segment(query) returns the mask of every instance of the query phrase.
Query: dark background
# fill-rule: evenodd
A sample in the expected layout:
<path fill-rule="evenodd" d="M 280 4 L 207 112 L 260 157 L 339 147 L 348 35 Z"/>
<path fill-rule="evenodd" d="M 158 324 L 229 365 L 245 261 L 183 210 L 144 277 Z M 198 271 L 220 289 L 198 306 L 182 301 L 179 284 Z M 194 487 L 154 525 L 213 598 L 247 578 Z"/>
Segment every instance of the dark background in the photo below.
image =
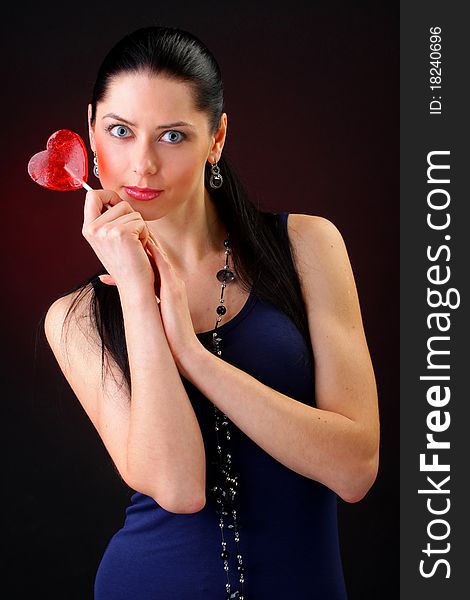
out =
<path fill-rule="evenodd" d="M 76 130 L 88 144 L 86 110 L 98 66 L 109 48 L 127 32 L 153 23 L 189 29 L 211 49 L 223 72 L 229 135 L 224 148 L 254 199 L 265 210 L 321 215 L 333 221 L 344 237 L 356 280 L 366 335 L 377 379 L 381 420 L 381 458 L 378 479 L 363 501 L 351 505 L 339 500 L 340 542 L 349 600 L 397 599 L 399 583 L 399 125 L 399 2 L 293 2 L 278 6 L 270 2 L 134 2 L 20 5 L 3 16 L 3 138 L 2 183 L 4 286 L 2 297 L 3 401 L 7 459 L 4 470 L 6 526 L 3 531 L 9 558 L 6 574 L 13 579 L 16 599 L 44 594 L 48 599 L 91 599 L 94 576 L 107 542 L 121 525 L 131 492 L 120 482 L 102 442 L 64 378 L 36 324 L 56 297 L 95 271 L 100 263 L 81 234 L 85 190 L 60 194 L 35 185 L 27 174 L 28 159 L 43 148 L 51 132 L 63 128 Z"/>

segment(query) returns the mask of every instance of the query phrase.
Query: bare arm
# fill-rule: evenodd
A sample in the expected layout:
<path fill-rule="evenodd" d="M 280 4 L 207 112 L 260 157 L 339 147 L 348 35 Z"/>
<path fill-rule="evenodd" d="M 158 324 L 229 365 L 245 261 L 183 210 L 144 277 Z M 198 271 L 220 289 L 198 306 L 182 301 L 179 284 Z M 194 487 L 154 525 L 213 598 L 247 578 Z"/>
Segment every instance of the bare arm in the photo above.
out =
<path fill-rule="evenodd" d="M 145 297 L 128 294 L 122 302 L 131 375 L 131 395 L 124 384 L 123 375 L 112 358 L 107 354 L 107 368 L 102 382 L 101 343 L 96 328 L 90 323 L 88 302 L 82 302 L 76 308 L 67 330 L 67 336 L 63 337 L 63 323 L 75 293 L 54 301 L 47 311 L 44 324 L 47 340 L 65 377 L 100 436 L 122 479 L 133 489 L 151 497 L 168 511 L 178 513 L 195 512 L 203 508 L 205 500 L 205 455 L 199 427 L 187 394 L 177 373 L 162 327 L 161 320 L 154 296 Z"/>
<path fill-rule="evenodd" d="M 314 356 L 315 380 L 315 408 L 280 393 L 201 347 L 193 349 L 184 356 L 180 368 L 184 376 L 191 382 L 250 438 L 274 458 L 297 473 L 318 481 L 333 490 L 346 502 L 358 502 L 364 497 L 375 481 L 378 470 L 380 429 L 376 383 L 362 322 L 358 297 L 351 266 L 341 234 L 331 222 L 319 217 L 290 214 L 288 235 L 292 241 L 307 311 Z"/>
<path fill-rule="evenodd" d="M 205 452 L 200 428 L 171 353 L 155 295 L 155 275 L 144 246 L 148 240 L 148 230 L 142 216 L 112 190 L 87 191 L 84 209 L 84 221 L 82 232 L 100 260 L 117 283 L 122 308 L 131 379 L 130 392 L 126 386 L 117 387 L 112 375 L 120 372 L 112 357 L 107 357 L 110 368 L 103 383 L 101 379 L 101 356 L 95 349 L 102 345 L 86 311 L 72 321 L 73 333 L 64 347 L 61 333 L 66 311 L 72 298 L 68 296 L 55 301 L 47 312 L 45 323 L 46 336 L 64 374 L 102 439 L 123 479 L 133 488 L 152 497 L 164 508 L 172 512 L 197 512 L 205 505 Z M 83 322 L 87 328 L 85 333 L 80 326 Z"/>
<path fill-rule="evenodd" d="M 127 465 L 131 480 L 152 482 L 156 489 L 155 496 L 164 499 L 164 503 L 174 512 L 198 511 L 205 505 L 205 450 L 200 428 L 167 342 L 157 302 L 153 290 L 131 288 L 120 291 L 131 378 L 131 408 L 127 446 Z"/>

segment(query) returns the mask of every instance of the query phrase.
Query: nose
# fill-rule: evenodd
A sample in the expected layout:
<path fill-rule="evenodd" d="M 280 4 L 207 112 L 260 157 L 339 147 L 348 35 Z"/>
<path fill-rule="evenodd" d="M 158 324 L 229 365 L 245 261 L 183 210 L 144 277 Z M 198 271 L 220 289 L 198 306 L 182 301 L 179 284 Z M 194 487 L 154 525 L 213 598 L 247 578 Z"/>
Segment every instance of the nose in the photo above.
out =
<path fill-rule="evenodd" d="M 150 148 L 147 146 L 140 149 L 141 150 L 136 150 L 136 153 L 133 158 L 133 172 L 142 177 L 153 175 L 157 172 L 157 166 L 155 157 L 153 153 Z"/>

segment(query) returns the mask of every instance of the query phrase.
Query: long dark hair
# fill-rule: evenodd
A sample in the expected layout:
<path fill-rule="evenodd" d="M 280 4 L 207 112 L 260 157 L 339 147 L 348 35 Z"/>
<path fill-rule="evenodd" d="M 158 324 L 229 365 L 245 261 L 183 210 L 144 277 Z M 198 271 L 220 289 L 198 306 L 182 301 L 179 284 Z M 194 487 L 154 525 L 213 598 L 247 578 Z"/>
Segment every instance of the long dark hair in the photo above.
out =
<path fill-rule="evenodd" d="M 260 210 L 249 197 L 241 181 L 230 164 L 224 151 L 218 163 L 224 184 L 216 190 L 209 186 L 210 164 L 205 164 L 205 186 L 213 198 L 220 219 L 230 233 L 233 268 L 245 291 L 252 290 L 263 300 L 271 303 L 289 316 L 305 339 L 312 359 L 313 355 L 306 312 L 297 271 L 293 262 L 291 244 L 275 214 Z M 224 108 L 223 84 L 220 69 L 214 57 L 203 43 L 191 33 L 177 28 L 158 26 L 152 26 L 139 29 L 121 39 L 110 51 L 99 68 L 91 99 L 92 110 L 91 121 L 95 121 L 97 104 L 105 98 L 111 78 L 124 73 L 146 73 L 165 76 L 188 84 L 193 93 L 195 109 L 208 115 L 211 135 L 217 131 Z M 103 268 L 91 277 L 63 293 L 60 298 L 78 291 L 67 310 L 64 326 L 81 300 L 89 296 L 89 315 L 101 339 L 102 375 L 104 371 L 106 351 L 110 355 L 121 370 L 130 391 L 130 374 L 121 304 L 117 288 L 101 283 L 97 276 L 107 272 Z"/>

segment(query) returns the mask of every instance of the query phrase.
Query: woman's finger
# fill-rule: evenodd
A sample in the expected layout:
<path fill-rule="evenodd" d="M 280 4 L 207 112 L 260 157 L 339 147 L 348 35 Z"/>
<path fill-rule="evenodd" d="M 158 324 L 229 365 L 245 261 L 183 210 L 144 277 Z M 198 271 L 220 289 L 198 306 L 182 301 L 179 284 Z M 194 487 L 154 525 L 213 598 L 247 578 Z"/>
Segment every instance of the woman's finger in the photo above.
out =
<path fill-rule="evenodd" d="M 103 214 L 106 214 L 106 209 L 104 213 L 103 212 L 104 207 L 108 205 L 114 206 L 123 201 L 117 194 L 117 193 L 111 190 L 94 190 L 92 191 L 88 191 L 85 198 L 84 209 L 84 215 L 83 228 L 86 228 Z"/>
<path fill-rule="evenodd" d="M 162 271 L 163 274 L 172 274 L 173 270 L 172 266 L 168 259 L 166 255 L 155 243 L 153 239 L 149 238 L 149 243 L 147 244 L 147 248 L 150 252 L 153 259 L 159 271 Z"/>
<path fill-rule="evenodd" d="M 163 262 L 164 266 L 168 268 L 172 269 L 173 267 L 167 255 L 155 239 L 149 229 L 149 242 L 148 246 L 151 250 L 153 255 L 156 259 L 160 259 L 160 262 Z"/>
<path fill-rule="evenodd" d="M 150 248 L 151 244 L 149 239 L 149 243 L 146 245 L 145 250 L 147 254 L 152 265 L 153 271 L 154 269 L 155 281 L 154 283 L 156 294 L 157 301 L 159 304 L 160 300 L 159 296 L 161 285 L 161 279 L 160 274 L 161 262 L 160 265 L 160 269 L 154 254 Z"/>

